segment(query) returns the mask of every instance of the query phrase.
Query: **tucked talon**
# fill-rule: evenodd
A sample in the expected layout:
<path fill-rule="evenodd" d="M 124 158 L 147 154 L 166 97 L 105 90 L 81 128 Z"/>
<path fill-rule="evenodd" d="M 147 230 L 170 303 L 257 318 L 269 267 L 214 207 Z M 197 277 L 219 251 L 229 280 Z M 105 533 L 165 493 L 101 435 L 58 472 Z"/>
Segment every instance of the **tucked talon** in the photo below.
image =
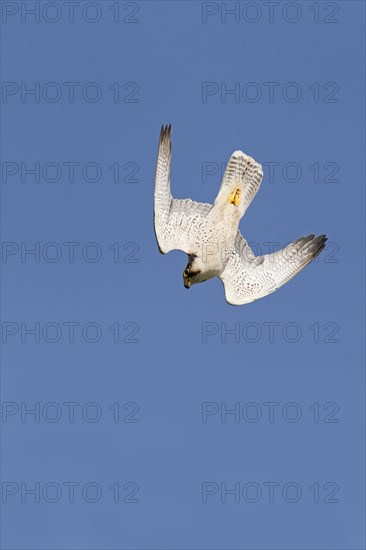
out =
<path fill-rule="evenodd" d="M 236 192 L 234 200 L 234 204 L 235 206 L 239 206 L 241 201 L 241 193 L 240 189 L 237 189 Z"/>
<path fill-rule="evenodd" d="M 229 194 L 228 201 L 229 204 L 233 204 L 235 206 L 239 206 L 241 201 L 241 190 L 238 188 L 236 188 L 233 192 Z"/>

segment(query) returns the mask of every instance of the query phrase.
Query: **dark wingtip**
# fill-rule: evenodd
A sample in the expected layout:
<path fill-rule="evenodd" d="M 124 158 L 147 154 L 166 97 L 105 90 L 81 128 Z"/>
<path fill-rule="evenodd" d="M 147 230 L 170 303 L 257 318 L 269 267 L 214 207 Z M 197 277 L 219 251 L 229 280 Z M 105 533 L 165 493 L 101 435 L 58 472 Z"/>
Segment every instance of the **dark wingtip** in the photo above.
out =
<path fill-rule="evenodd" d="M 167 124 L 164 126 L 163 124 L 160 130 L 160 145 L 164 142 L 162 141 L 167 141 L 167 142 L 171 141 L 171 132 L 172 126 L 171 124 Z"/>
<path fill-rule="evenodd" d="M 160 142 L 161 142 L 166 138 L 170 138 L 171 134 L 171 124 L 167 125 L 163 125 L 161 126 L 160 137 Z"/>
<path fill-rule="evenodd" d="M 312 260 L 313 259 L 315 259 L 321 252 L 325 247 L 325 243 L 324 243 L 314 252 Z"/>
<path fill-rule="evenodd" d="M 317 247 L 313 253 L 313 259 L 315 259 L 322 251 L 325 248 L 326 244 L 325 244 L 328 239 L 326 235 L 325 234 L 321 234 L 323 235 L 320 235 L 314 239 L 314 243 L 316 242 L 318 246 Z"/>

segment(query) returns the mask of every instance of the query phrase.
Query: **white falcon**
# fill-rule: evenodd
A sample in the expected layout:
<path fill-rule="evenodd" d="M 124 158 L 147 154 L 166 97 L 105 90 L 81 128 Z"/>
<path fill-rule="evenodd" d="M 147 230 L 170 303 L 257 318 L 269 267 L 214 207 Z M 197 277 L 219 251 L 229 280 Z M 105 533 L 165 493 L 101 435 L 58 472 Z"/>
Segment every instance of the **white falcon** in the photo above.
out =
<path fill-rule="evenodd" d="M 221 279 L 224 285 L 226 299 L 229 304 L 236 305 L 246 304 L 272 293 L 291 279 L 316 257 L 323 249 L 327 240 L 325 235 L 316 236 L 312 234 L 298 239 L 283 249 L 263 256 L 255 256 L 238 229 L 240 220 L 258 191 L 263 175 L 261 165 L 241 151 L 235 151 L 228 162 L 217 197 L 213 205 L 206 203 L 200 203 L 187 199 L 173 199 L 170 189 L 171 137 L 171 126 L 166 126 L 161 128 L 155 183 L 154 208 L 154 225 L 160 252 L 165 254 L 174 249 L 182 250 L 189 255 L 188 263 L 183 274 L 184 287 L 189 288 L 194 284 L 205 281 L 217 276 Z"/>

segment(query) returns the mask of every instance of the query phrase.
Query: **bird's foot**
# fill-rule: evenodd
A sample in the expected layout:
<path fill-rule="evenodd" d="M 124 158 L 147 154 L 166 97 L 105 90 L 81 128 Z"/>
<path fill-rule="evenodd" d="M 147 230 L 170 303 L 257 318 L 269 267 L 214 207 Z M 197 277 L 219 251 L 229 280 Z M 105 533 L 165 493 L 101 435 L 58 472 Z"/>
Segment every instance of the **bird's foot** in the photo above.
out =
<path fill-rule="evenodd" d="M 239 188 L 235 188 L 234 191 L 229 194 L 228 198 L 228 202 L 229 204 L 233 204 L 235 206 L 239 206 L 241 201 L 241 189 Z"/>

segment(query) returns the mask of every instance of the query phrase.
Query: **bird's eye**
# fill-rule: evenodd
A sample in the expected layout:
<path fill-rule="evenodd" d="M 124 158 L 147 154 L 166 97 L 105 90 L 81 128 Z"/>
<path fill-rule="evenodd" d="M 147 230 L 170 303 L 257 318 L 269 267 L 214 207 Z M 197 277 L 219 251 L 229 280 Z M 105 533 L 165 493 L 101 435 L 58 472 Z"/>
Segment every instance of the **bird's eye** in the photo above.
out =
<path fill-rule="evenodd" d="M 185 269 L 184 274 L 185 277 L 188 277 L 189 273 L 189 269 Z"/>

